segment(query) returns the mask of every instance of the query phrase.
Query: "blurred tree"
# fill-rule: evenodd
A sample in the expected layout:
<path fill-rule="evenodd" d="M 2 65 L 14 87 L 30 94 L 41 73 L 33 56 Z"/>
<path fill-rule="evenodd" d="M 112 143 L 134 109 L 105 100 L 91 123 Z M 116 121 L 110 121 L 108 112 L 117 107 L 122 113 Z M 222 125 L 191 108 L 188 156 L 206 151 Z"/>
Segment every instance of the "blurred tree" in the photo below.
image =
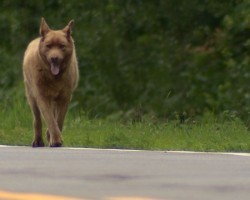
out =
<path fill-rule="evenodd" d="M 106 0 L 100 1 L 96 0 L 80 1 L 53 0 L 23 1 L 19 0 L 13 1 L 2 0 L 0 4 L 0 29 L 1 33 L 0 48 L 1 55 L 0 64 L 0 99 L 4 100 L 12 90 L 22 81 L 21 70 L 21 65 L 23 53 L 29 41 L 38 36 L 40 17 L 45 17 L 51 27 L 55 29 L 62 28 L 71 18 L 75 19 L 75 25 L 73 33 L 75 39 L 80 68 L 81 80 L 72 105 L 83 109 L 92 116 L 105 116 L 117 112 L 128 113 L 140 111 L 140 113 L 154 113 L 159 116 L 172 117 L 176 112 L 192 114 L 200 113 L 208 109 L 218 113 L 227 110 L 235 110 L 243 116 L 247 117 L 250 107 L 250 90 L 248 82 L 250 74 L 248 69 L 250 63 L 249 52 L 250 4 L 248 0 L 224 0 L 220 1 L 212 0 L 178 0 L 174 1 L 168 0 Z"/>

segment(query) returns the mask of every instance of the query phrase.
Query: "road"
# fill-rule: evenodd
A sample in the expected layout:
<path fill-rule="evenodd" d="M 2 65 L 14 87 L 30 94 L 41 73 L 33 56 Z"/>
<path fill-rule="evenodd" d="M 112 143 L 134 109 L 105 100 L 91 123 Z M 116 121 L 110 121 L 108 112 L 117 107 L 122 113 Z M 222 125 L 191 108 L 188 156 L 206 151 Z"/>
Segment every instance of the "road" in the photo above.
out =
<path fill-rule="evenodd" d="M 38 199 L 57 200 L 82 199 L 89 200 L 100 199 L 106 200 L 139 199 L 190 200 L 233 200 L 237 199 L 242 200 L 248 200 L 250 197 L 250 154 L 235 155 L 231 154 L 199 153 L 151 151 L 130 151 L 112 150 L 52 148 L 10 147 L 0 146 L 0 199 L 23 200 Z"/>

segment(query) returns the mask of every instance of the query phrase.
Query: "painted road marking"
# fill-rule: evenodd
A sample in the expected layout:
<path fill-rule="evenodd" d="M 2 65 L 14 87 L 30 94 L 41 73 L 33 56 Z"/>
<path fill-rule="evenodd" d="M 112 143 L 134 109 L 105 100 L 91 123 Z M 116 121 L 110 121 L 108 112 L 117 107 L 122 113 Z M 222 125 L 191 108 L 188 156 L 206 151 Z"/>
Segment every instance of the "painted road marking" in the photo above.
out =
<path fill-rule="evenodd" d="M 245 153 L 227 152 L 204 152 L 186 151 L 157 151 L 157 150 L 153 152 L 157 152 L 172 153 L 189 154 L 208 154 L 227 155 L 244 156 L 250 157 L 250 153 Z M 139 152 L 154 151 L 152 150 L 142 150 L 124 149 L 106 149 L 90 148 L 72 147 L 62 147 L 63 149 L 76 150 L 88 150 L 105 151 L 110 151 L 127 152 Z"/>
<path fill-rule="evenodd" d="M 250 153 L 246 153 L 230 152 L 204 152 L 186 151 L 153 151 L 156 152 L 174 153 L 189 154 L 207 154 L 224 155 L 230 155 L 239 156 L 250 157 Z M 90 148 L 72 147 L 60 147 L 60 149 L 78 150 L 87 150 L 104 151 L 113 151 L 130 152 L 144 152 L 148 150 L 142 150 L 124 149 L 106 149 L 94 148 Z M 32 148 L 28 146 L 16 146 L 0 145 L 0 148 Z M 48 149 L 51 147 L 43 147 Z"/>
<path fill-rule="evenodd" d="M 113 197 L 111 198 L 106 198 L 103 200 L 158 200 L 154 198 L 155 199 L 150 198 L 136 197 Z"/>
<path fill-rule="evenodd" d="M 61 196 L 50 195 L 44 194 L 26 193 L 18 193 L 3 191 L 0 190 L 0 200 L 89 200 L 91 199 L 86 199 L 80 198 L 82 199 L 77 198 Z M 110 198 L 105 198 L 102 200 L 158 200 L 156 199 L 140 197 L 108 197 Z"/>
<path fill-rule="evenodd" d="M 85 200 L 83 199 L 75 198 L 60 196 L 50 195 L 44 194 L 26 193 L 15 193 L 11 192 L 3 191 L 0 190 L 0 200 Z"/>
<path fill-rule="evenodd" d="M 228 155 L 241 156 L 250 157 L 250 153 L 244 153 L 228 152 L 203 152 L 187 151 L 166 151 L 166 153 L 175 153 L 190 154 L 207 154 L 222 155 Z"/>

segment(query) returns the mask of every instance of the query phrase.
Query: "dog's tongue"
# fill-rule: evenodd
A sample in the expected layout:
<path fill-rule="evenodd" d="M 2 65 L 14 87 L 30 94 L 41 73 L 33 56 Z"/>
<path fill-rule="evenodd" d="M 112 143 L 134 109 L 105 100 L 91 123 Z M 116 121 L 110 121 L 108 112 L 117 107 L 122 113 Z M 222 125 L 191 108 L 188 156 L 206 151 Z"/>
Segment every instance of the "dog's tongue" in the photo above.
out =
<path fill-rule="evenodd" d="M 59 66 L 60 65 L 53 65 L 52 63 L 51 67 L 51 71 L 53 75 L 58 75 L 60 71 Z"/>

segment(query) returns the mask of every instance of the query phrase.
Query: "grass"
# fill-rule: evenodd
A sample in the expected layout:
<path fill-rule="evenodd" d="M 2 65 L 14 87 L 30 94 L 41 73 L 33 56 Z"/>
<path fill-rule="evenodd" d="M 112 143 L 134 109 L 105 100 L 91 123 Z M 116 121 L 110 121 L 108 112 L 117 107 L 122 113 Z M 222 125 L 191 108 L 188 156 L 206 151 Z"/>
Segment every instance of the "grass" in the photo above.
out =
<path fill-rule="evenodd" d="M 80 114 L 70 111 L 67 116 L 63 132 L 64 146 L 75 147 L 117 148 L 128 149 L 168 150 L 181 150 L 204 151 L 219 151 L 250 152 L 250 133 L 242 121 L 236 117 L 231 118 L 221 117 L 217 117 L 209 113 L 203 116 L 201 119 L 191 123 L 181 123 L 177 120 L 166 122 L 144 118 L 141 122 L 136 123 L 128 122 L 124 123 L 119 120 L 99 119 L 95 119 L 91 120 L 87 118 L 85 114 Z M 32 122 L 32 116 L 24 96 L 14 98 L 13 107 L 2 106 L 0 117 L 1 122 L 0 127 L 0 144 L 5 145 L 21 145 L 30 146 L 33 137 Z"/>
<path fill-rule="evenodd" d="M 205 151 L 227 151 L 248 152 L 250 149 L 250 134 L 244 124 L 238 119 L 230 121 L 221 121 L 210 115 L 205 117 L 199 122 L 193 123 L 181 124 L 177 121 L 165 122 L 157 122 L 145 121 L 138 123 L 129 123 L 125 124 L 117 121 L 97 120 L 89 120 L 80 116 L 73 119 L 71 119 L 71 123 L 67 120 L 63 136 L 65 141 L 65 146 L 78 146 L 104 148 L 115 148 L 138 149 L 163 150 L 182 150 Z"/>

